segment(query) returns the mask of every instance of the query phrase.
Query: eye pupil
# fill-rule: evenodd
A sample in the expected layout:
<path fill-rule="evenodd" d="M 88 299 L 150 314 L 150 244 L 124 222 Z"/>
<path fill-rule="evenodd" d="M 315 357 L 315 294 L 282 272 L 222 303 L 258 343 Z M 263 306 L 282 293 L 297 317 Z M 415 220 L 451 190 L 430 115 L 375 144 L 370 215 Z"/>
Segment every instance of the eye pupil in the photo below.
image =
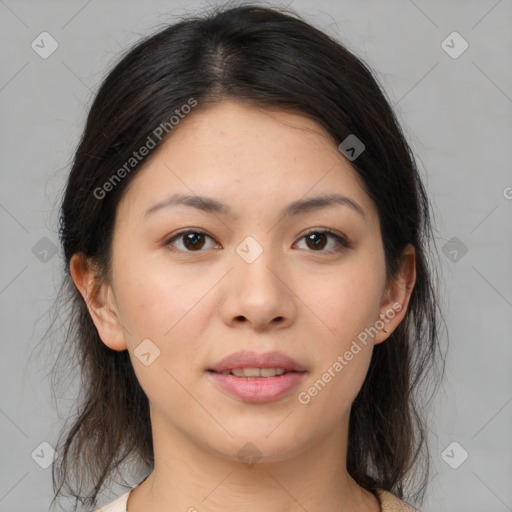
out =
<path fill-rule="evenodd" d="M 204 244 L 204 238 L 202 244 L 198 244 L 198 237 L 202 237 L 204 235 L 201 233 L 190 233 L 185 235 L 185 241 L 184 243 L 185 247 L 194 249 L 201 248 Z M 189 247 L 188 243 L 192 245 Z"/>
<path fill-rule="evenodd" d="M 308 241 L 313 243 L 313 247 L 318 248 L 323 248 L 325 245 L 325 239 L 326 237 L 324 233 L 312 233 L 306 236 Z M 322 246 L 322 241 L 317 240 L 315 243 L 314 238 L 318 237 L 319 236 L 324 238 L 324 243 Z"/>

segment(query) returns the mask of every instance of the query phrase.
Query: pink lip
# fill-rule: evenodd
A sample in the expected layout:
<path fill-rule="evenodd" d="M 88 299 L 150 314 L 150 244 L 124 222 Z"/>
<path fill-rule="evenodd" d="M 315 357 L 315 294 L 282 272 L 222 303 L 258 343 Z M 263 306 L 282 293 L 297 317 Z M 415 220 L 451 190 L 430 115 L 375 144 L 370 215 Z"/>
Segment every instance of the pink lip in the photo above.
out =
<path fill-rule="evenodd" d="M 229 374 L 216 373 L 212 371 L 206 372 L 222 389 L 246 402 L 259 403 L 267 402 L 279 399 L 289 393 L 294 387 L 298 385 L 303 378 L 306 372 L 292 372 L 273 377 L 247 378 L 243 377 L 239 377 Z"/>
<path fill-rule="evenodd" d="M 224 358 L 209 369 L 218 373 L 228 370 L 243 368 L 282 368 L 287 371 L 303 372 L 307 369 L 300 365 L 294 360 L 288 356 L 278 351 L 268 352 L 259 354 L 252 351 L 239 351 Z"/>
<path fill-rule="evenodd" d="M 207 371 L 210 378 L 225 391 L 246 402 L 257 403 L 263 403 L 279 399 L 287 394 L 300 383 L 306 373 L 306 369 L 291 358 L 280 352 L 275 351 L 260 354 L 250 351 L 242 351 L 227 356 Z M 281 368 L 288 372 L 278 376 L 253 378 L 239 377 L 221 372 L 241 368 Z"/>

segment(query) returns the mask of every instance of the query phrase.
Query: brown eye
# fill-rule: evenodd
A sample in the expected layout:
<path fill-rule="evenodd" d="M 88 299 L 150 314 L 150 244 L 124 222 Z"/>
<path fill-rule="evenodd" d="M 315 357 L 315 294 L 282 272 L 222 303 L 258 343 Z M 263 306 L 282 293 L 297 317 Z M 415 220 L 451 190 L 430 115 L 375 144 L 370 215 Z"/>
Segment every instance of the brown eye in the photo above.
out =
<path fill-rule="evenodd" d="M 314 229 L 309 232 L 300 239 L 305 240 L 307 248 L 314 252 L 332 253 L 342 250 L 340 249 L 350 247 L 350 243 L 342 236 L 328 229 Z M 202 231 L 196 230 L 186 230 L 178 233 L 171 237 L 165 244 L 183 252 L 201 252 L 204 248 L 208 249 L 213 247 L 204 247 L 207 243 L 207 239 L 213 240 L 214 239 Z M 329 244 L 329 239 L 333 240 L 338 243 L 331 244 L 331 247 L 326 250 L 324 250 Z M 182 246 L 176 244 L 180 242 Z"/>
<path fill-rule="evenodd" d="M 351 246 L 345 238 L 330 230 L 324 229 L 316 229 L 308 232 L 302 239 L 306 240 L 306 246 L 314 252 L 320 252 L 331 253 Z M 328 244 L 329 238 L 333 239 L 338 243 L 324 251 L 324 249 Z"/>
<path fill-rule="evenodd" d="M 194 250 L 202 248 L 204 244 L 204 234 L 200 233 L 188 233 L 183 236 L 184 246 L 188 249 Z"/>
<path fill-rule="evenodd" d="M 325 233 L 312 233 L 310 234 L 309 234 L 305 237 L 308 247 L 316 249 L 323 249 L 325 246 L 327 242 L 327 238 L 328 238 Z"/>
<path fill-rule="evenodd" d="M 164 244 L 174 246 L 174 241 L 180 241 L 182 246 L 177 249 L 187 252 L 200 252 L 204 248 L 205 244 L 205 239 L 209 238 L 209 239 L 213 240 L 210 236 L 205 233 L 201 231 L 195 230 L 186 230 L 188 231 L 183 231 L 175 235 Z"/>

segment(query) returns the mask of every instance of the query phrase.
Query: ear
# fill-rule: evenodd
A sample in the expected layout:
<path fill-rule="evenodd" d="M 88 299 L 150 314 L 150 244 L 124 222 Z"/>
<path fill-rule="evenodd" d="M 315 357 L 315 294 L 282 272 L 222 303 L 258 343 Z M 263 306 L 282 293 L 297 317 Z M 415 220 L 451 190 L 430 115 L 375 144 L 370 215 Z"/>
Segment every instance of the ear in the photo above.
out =
<path fill-rule="evenodd" d="M 120 351 L 127 349 L 127 345 L 117 309 L 112 288 L 105 282 L 101 282 L 94 270 L 94 265 L 81 254 L 77 253 L 72 256 L 70 263 L 70 273 L 75 284 L 79 290 L 85 301 L 92 319 L 98 331 L 100 337 L 105 344 L 113 350 Z"/>
<path fill-rule="evenodd" d="M 381 305 L 379 318 L 384 325 L 374 339 L 374 344 L 380 343 L 387 339 L 393 330 L 398 326 L 405 316 L 409 302 L 416 280 L 416 266 L 415 249 L 412 244 L 407 244 L 403 251 L 402 256 L 401 267 L 397 278 L 387 285 Z M 388 332 L 384 333 L 385 328 Z"/>

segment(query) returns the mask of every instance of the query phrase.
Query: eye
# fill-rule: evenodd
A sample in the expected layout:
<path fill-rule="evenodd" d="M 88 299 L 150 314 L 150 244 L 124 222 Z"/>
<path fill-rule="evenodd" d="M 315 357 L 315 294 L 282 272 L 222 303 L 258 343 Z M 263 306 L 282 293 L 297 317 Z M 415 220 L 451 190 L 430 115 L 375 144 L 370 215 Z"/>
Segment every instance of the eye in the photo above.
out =
<path fill-rule="evenodd" d="M 306 233 L 300 240 L 305 239 L 308 247 L 313 248 L 313 252 L 321 252 L 332 253 L 351 246 L 345 237 L 328 229 L 322 228 L 313 228 Z M 205 238 L 212 240 L 214 239 L 201 230 L 189 229 L 177 233 L 166 241 L 164 245 L 170 245 L 184 252 L 201 252 L 201 249 L 205 248 Z M 325 240 L 329 238 L 333 239 L 338 243 L 329 249 L 324 251 L 326 244 Z M 181 242 L 181 248 L 174 245 L 175 241 Z"/>
<path fill-rule="evenodd" d="M 306 244 L 309 248 L 313 248 L 313 252 L 319 252 L 334 253 L 344 248 L 348 248 L 351 246 L 345 237 L 328 229 L 322 228 L 313 228 L 306 233 L 300 240 L 306 239 Z M 323 250 L 327 244 L 325 240 L 330 237 L 339 243 L 334 245 L 334 247 L 324 251 Z"/>
<path fill-rule="evenodd" d="M 205 246 L 204 238 L 214 239 L 202 231 L 198 230 L 188 230 L 179 232 L 171 238 L 166 241 L 164 245 L 172 245 L 175 240 L 183 241 L 183 245 L 184 249 L 182 247 L 178 247 L 178 249 L 186 252 L 198 252 Z"/>

